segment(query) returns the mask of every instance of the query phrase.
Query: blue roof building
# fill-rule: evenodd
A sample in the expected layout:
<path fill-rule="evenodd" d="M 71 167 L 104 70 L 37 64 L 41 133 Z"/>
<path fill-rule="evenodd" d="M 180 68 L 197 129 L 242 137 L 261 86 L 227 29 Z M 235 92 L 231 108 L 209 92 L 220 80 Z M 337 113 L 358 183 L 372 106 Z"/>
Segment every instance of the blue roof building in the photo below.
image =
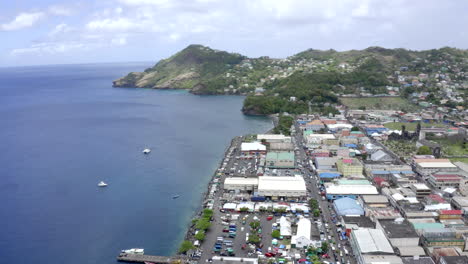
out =
<path fill-rule="evenodd" d="M 322 179 L 331 179 L 338 178 L 342 175 L 341 174 L 336 172 L 337 173 L 333 172 L 321 172 L 323 173 L 319 173 L 319 177 Z"/>
<path fill-rule="evenodd" d="M 351 198 L 345 197 L 344 198 L 336 199 L 333 203 L 334 208 L 338 215 L 344 216 L 347 215 L 364 215 L 364 210 L 360 204 L 355 200 Z"/>

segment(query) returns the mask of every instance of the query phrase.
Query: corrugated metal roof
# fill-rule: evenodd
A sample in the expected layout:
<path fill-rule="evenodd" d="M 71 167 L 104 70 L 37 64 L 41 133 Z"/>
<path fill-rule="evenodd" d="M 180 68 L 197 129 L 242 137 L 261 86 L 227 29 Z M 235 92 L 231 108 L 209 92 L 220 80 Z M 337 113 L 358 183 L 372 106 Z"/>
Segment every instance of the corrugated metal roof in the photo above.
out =
<path fill-rule="evenodd" d="M 394 253 L 393 249 L 385 235 L 382 230 L 374 229 L 360 229 L 356 230 L 353 230 L 353 234 L 356 239 L 357 245 L 359 246 L 361 253 L 390 253 L 390 254 Z"/>

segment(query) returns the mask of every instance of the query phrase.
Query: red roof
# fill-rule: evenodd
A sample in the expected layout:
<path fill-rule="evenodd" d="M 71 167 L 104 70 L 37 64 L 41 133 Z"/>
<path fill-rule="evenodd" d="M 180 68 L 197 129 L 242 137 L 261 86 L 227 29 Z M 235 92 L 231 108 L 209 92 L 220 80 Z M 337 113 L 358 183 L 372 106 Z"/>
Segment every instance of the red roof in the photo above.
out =
<path fill-rule="evenodd" d="M 462 211 L 460 210 L 441 210 L 440 213 L 442 215 L 462 215 Z"/>
<path fill-rule="evenodd" d="M 434 179 L 438 181 L 448 181 L 461 180 L 461 177 L 459 175 L 453 174 L 439 174 L 437 175 L 433 175 Z"/>
<path fill-rule="evenodd" d="M 446 202 L 440 195 L 436 194 L 432 194 L 428 195 L 429 198 L 440 203 L 444 203 Z"/>

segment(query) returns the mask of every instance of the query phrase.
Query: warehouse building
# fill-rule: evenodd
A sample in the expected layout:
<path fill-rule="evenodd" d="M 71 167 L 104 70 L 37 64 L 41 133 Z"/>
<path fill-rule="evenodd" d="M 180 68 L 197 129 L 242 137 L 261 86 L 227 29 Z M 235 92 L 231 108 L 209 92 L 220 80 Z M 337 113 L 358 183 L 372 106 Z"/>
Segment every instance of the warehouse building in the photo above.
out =
<path fill-rule="evenodd" d="M 329 185 L 325 187 L 326 191 L 326 195 L 327 199 L 331 200 L 340 199 L 338 198 L 348 197 L 353 199 L 357 199 L 359 195 L 375 195 L 379 194 L 377 189 L 375 186 L 371 185 Z"/>
<path fill-rule="evenodd" d="M 418 173 L 424 176 L 428 176 L 434 173 L 441 172 L 456 172 L 460 169 L 451 162 L 447 159 L 414 159 L 415 166 Z"/>
<path fill-rule="evenodd" d="M 295 156 L 293 152 L 268 152 L 266 156 L 266 166 L 269 168 L 294 168 L 295 166 Z"/>
<path fill-rule="evenodd" d="M 357 263 L 361 264 L 380 263 L 378 262 L 387 263 L 402 263 L 402 260 L 394 254 L 394 250 L 393 249 L 382 230 L 376 229 L 371 229 L 366 228 L 362 229 L 354 230 L 351 233 L 351 239 L 350 241 L 352 250 L 357 261 Z"/>
<path fill-rule="evenodd" d="M 258 188 L 258 178 L 256 177 L 249 178 L 239 177 L 230 177 L 225 179 L 224 184 L 224 189 L 230 191 L 253 191 Z"/>
<path fill-rule="evenodd" d="M 266 152 L 266 146 L 262 144 L 259 142 L 243 142 L 241 145 L 241 150 L 242 154 L 247 155 L 252 155 L 265 154 Z"/>
<path fill-rule="evenodd" d="M 306 195 L 306 184 L 302 176 L 297 175 L 292 177 L 268 176 L 262 176 L 258 178 L 258 194 L 261 196 L 270 197 L 274 200 L 280 197 L 292 197 L 290 198 L 305 197 Z"/>
<path fill-rule="evenodd" d="M 420 237 L 411 224 L 403 218 L 399 218 L 394 220 L 379 220 L 376 225 L 378 229 L 381 229 L 393 247 L 418 247 Z"/>
<path fill-rule="evenodd" d="M 338 199 L 336 199 L 333 203 L 334 208 L 337 213 L 339 216 L 356 215 L 364 215 L 364 210 L 358 202 L 354 199 L 346 197 Z"/>
<path fill-rule="evenodd" d="M 286 143 L 291 142 L 291 137 L 280 134 L 258 134 L 257 136 L 257 140 L 260 141 L 264 141 L 270 143 Z"/>

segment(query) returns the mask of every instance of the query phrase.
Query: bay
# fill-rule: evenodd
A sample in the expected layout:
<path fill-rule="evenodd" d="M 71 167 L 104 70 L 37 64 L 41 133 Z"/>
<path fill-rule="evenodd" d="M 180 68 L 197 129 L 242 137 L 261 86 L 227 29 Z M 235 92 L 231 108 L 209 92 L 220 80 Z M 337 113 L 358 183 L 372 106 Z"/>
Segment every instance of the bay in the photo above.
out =
<path fill-rule="evenodd" d="M 131 71 L 140 71 L 152 64 L 146 63 L 63 65 L 35 67 L 0 68 L 0 199 L 2 203 L 0 213 L 0 254 L 2 263 L 116 263 L 115 258 L 121 249 L 143 247 L 148 254 L 171 255 L 177 250 L 192 216 L 199 207 L 203 192 L 232 137 L 248 133 L 261 133 L 272 127 L 268 118 L 244 116 L 240 111 L 244 97 L 232 96 L 196 96 L 185 91 L 124 88 L 111 88 L 111 81 Z M 106 188 L 98 188 L 97 183 L 102 180 L 110 185 Z M 143 148 L 152 148 L 150 155 L 142 155 Z M 172 199 L 173 194 L 181 194 L 180 198 Z"/>

